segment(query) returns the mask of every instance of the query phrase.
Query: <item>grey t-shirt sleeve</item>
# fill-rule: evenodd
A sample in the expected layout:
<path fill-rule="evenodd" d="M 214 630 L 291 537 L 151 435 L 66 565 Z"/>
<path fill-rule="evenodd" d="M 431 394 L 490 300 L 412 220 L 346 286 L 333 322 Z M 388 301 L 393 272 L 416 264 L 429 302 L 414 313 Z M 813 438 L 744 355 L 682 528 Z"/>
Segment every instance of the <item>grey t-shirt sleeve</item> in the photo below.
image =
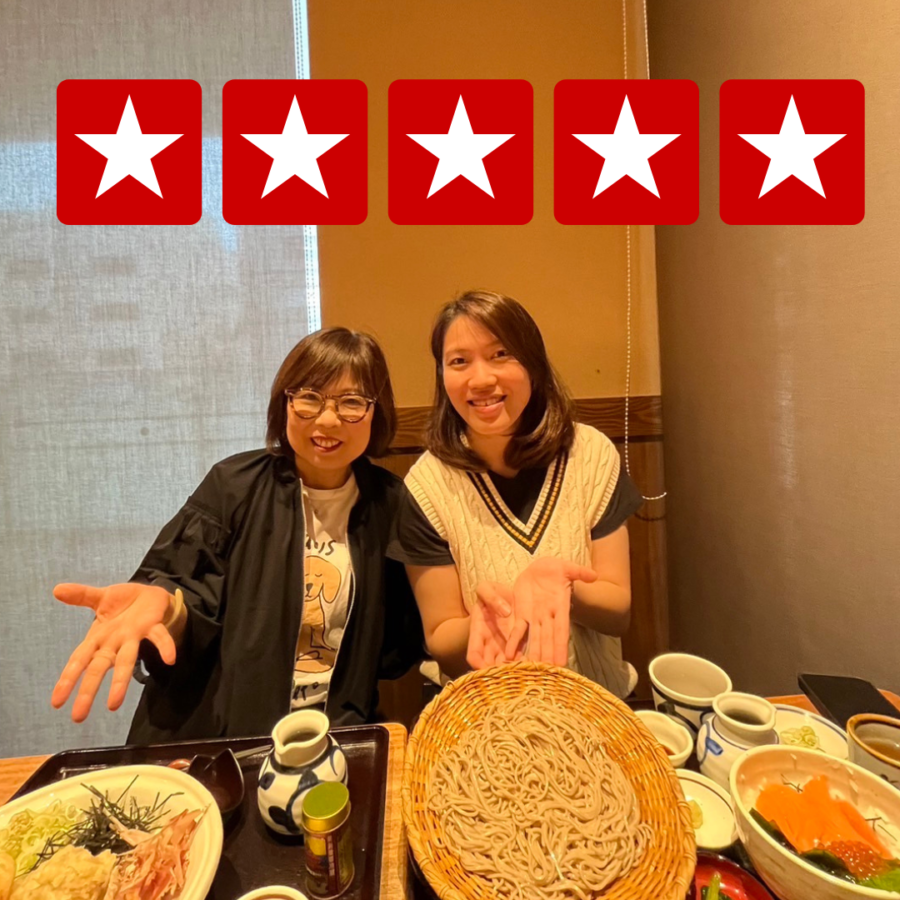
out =
<path fill-rule="evenodd" d="M 393 531 L 387 550 L 388 557 L 408 565 L 423 566 L 438 566 L 453 565 L 455 562 L 450 552 L 449 543 L 441 538 L 410 492 L 405 488 L 394 523 Z"/>
<path fill-rule="evenodd" d="M 624 468 L 621 468 L 615 488 L 609 502 L 600 519 L 591 530 L 591 539 L 596 540 L 607 536 L 617 530 L 632 515 L 640 508 L 643 502 L 642 495 Z"/>

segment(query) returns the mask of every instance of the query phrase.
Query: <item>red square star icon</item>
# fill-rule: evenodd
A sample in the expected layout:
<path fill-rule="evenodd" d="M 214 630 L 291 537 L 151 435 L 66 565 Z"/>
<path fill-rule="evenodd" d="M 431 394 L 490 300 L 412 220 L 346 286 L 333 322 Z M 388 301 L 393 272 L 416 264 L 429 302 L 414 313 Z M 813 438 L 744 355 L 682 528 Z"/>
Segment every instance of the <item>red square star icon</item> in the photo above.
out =
<path fill-rule="evenodd" d="M 63 224 L 145 225 L 150 224 L 194 224 L 202 215 L 202 97 L 200 84 L 192 80 L 69 80 L 59 83 L 57 90 L 57 216 Z"/>
<path fill-rule="evenodd" d="M 388 139 L 389 161 L 389 218 L 397 224 L 526 224 L 533 215 L 533 90 L 526 80 L 397 80 L 389 87 Z"/>
<path fill-rule="evenodd" d="M 690 80 L 563 80 L 556 84 L 554 100 L 554 208 L 556 220 L 564 224 L 689 224 L 696 220 L 698 213 L 699 155 L 699 109 L 697 85 Z"/>
<path fill-rule="evenodd" d="M 862 221 L 865 209 L 864 86 L 857 80 L 729 80 L 720 87 L 720 217 L 728 224 L 855 224 Z"/>
<path fill-rule="evenodd" d="M 368 120 L 366 84 L 358 80 L 231 80 L 223 89 L 223 216 L 230 224 L 358 224 L 366 220 L 368 181 Z"/>

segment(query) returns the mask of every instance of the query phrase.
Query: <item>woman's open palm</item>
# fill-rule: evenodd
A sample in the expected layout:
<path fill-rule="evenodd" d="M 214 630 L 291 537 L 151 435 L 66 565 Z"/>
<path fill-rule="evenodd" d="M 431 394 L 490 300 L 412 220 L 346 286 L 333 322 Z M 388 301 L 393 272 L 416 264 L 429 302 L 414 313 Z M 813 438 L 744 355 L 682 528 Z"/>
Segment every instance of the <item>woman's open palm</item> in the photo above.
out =
<path fill-rule="evenodd" d="M 575 581 L 594 582 L 598 577 L 594 569 L 550 557 L 535 560 L 517 578 L 513 588 L 514 598 L 515 623 L 508 637 L 505 654 L 511 658 L 527 635 L 526 658 L 565 667 L 568 659 L 568 650 L 572 588 Z"/>
<path fill-rule="evenodd" d="M 516 654 L 507 657 L 505 652 L 514 620 L 512 614 L 514 597 L 511 588 L 498 583 L 484 582 L 476 587 L 477 600 L 470 613 L 470 626 L 467 662 L 475 670 L 501 664 L 516 658 Z"/>
<path fill-rule="evenodd" d="M 175 643 L 163 623 L 169 613 L 171 596 L 164 588 L 134 583 L 120 583 L 101 588 L 78 584 L 64 583 L 53 588 L 56 599 L 69 605 L 86 607 L 94 611 L 95 617 L 84 639 L 70 657 L 53 691 L 51 702 L 56 709 L 65 704 L 80 678 L 81 682 L 72 710 L 72 719 L 79 723 L 87 717 L 107 670 L 114 668 L 108 703 L 109 710 L 118 709 L 124 700 L 134 669 L 141 640 L 147 639 L 155 645 L 165 663 L 174 664 L 176 656 Z"/>

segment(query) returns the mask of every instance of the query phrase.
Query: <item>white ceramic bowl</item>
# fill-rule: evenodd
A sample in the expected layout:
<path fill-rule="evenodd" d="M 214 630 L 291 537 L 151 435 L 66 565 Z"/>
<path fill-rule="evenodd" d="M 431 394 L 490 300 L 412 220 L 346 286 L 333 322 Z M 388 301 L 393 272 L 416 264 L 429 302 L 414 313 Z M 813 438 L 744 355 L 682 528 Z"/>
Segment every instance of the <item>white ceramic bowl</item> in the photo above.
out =
<path fill-rule="evenodd" d="M 734 813 L 729 795 L 723 788 L 702 774 L 680 768 L 677 773 L 686 801 L 698 804 L 702 817 L 702 823 L 695 828 L 695 840 L 699 848 L 710 850 L 722 850 L 733 844 L 737 838 Z"/>
<path fill-rule="evenodd" d="M 87 810 L 94 796 L 83 786 L 90 785 L 113 796 L 123 793 L 132 781 L 128 794 L 143 805 L 171 795 L 167 806 L 172 815 L 188 810 L 207 810 L 198 825 L 190 847 L 185 884 L 177 900 L 205 900 L 219 863 L 223 842 L 223 828 L 220 812 L 212 795 L 199 781 L 181 771 L 159 765 L 133 765 L 97 770 L 59 781 L 25 795 L 0 808 L 0 828 L 5 828 L 13 815 L 27 809 L 38 811 L 58 800 Z"/>
<path fill-rule="evenodd" d="M 306 895 L 295 889 L 287 886 L 275 885 L 271 886 L 255 889 L 241 896 L 238 900 L 308 900 Z"/>
<path fill-rule="evenodd" d="M 847 734 L 839 726 L 819 715 L 793 706 L 777 704 L 775 726 L 781 744 L 818 750 L 829 755 L 844 759 L 848 759 Z"/>
<path fill-rule="evenodd" d="M 757 871 L 773 892 L 784 900 L 848 900 L 862 897 L 874 900 L 887 900 L 896 895 L 842 881 L 813 866 L 777 843 L 751 818 L 750 813 L 761 790 L 770 783 L 782 784 L 788 782 L 802 786 L 817 775 L 827 775 L 832 795 L 851 802 L 865 818 L 881 817 L 883 824 L 877 833 L 894 857 L 900 855 L 900 792 L 861 767 L 814 750 L 781 745 L 751 749 L 736 762 L 731 772 L 730 786 L 738 833 Z"/>
<path fill-rule="evenodd" d="M 685 764 L 693 748 L 693 738 L 687 727 L 677 720 L 660 712 L 648 710 L 638 710 L 635 714 L 647 727 L 654 736 L 665 748 L 670 762 L 675 768 L 679 768 Z"/>
<path fill-rule="evenodd" d="M 698 732 L 703 716 L 711 711 L 714 698 L 720 694 L 732 690 L 732 682 L 727 673 L 714 663 L 701 657 L 683 653 L 665 653 L 653 659 L 648 667 L 654 704 L 657 710 L 680 720 L 691 729 L 694 734 Z"/>

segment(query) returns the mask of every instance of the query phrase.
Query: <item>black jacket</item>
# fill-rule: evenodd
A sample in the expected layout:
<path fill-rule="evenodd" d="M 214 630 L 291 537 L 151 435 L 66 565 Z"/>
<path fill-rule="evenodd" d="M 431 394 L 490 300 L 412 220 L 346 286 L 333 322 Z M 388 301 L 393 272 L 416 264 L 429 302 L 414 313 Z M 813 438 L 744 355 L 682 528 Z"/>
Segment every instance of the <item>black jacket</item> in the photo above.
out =
<path fill-rule="evenodd" d="M 182 589 L 189 617 L 174 666 L 165 665 L 149 641 L 142 644 L 141 658 L 149 675 L 127 739 L 137 744 L 207 737 L 268 734 L 277 720 L 289 712 L 295 656 L 303 609 L 305 523 L 300 485 L 291 460 L 252 450 L 217 463 L 179 513 L 165 526 L 131 581 Z M 362 457 L 353 464 L 360 496 L 349 517 L 348 538 L 356 592 L 331 679 L 325 710 L 334 724 L 357 724 L 372 720 L 377 704 L 377 680 L 402 675 L 424 652 L 421 621 L 402 565 L 384 557 L 402 490 L 400 479 Z"/>

